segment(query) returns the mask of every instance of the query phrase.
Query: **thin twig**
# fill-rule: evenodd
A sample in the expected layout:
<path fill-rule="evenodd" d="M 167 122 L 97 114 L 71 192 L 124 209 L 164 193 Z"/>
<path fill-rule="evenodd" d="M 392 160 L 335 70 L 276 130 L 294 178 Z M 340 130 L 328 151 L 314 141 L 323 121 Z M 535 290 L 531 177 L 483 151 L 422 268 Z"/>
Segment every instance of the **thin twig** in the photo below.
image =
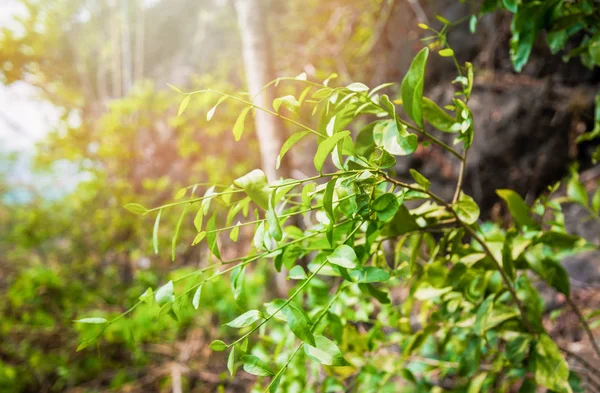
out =
<path fill-rule="evenodd" d="M 591 343 L 593 349 L 597 357 L 600 359 L 600 349 L 593 334 L 589 325 L 585 317 L 582 313 L 579 308 L 574 302 L 570 296 L 566 296 L 567 302 L 573 310 L 577 316 Z"/>

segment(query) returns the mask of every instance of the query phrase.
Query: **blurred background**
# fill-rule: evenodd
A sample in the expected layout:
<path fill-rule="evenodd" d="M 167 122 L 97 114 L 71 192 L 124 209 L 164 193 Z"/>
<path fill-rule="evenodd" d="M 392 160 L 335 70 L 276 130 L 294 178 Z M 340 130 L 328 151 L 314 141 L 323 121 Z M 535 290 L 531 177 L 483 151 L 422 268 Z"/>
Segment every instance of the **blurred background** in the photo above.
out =
<path fill-rule="evenodd" d="M 262 64 L 264 80 L 306 73 L 309 79 L 323 80 L 335 71 L 339 85 L 360 81 L 372 87 L 385 82 L 399 83 L 427 32 L 417 27 L 418 22 L 440 27 L 436 14 L 457 22 L 478 11 L 480 5 L 452 0 L 263 0 L 0 0 L 0 392 L 93 392 L 110 390 L 132 392 L 179 392 L 248 391 L 253 379 L 246 373 L 228 381 L 223 356 L 207 349 L 211 339 L 232 333 L 218 329 L 238 313 L 227 283 L 217 284 L 204 295 L 204 309 L 179 319 L 155 318 L 155 310 L 137 312 L 113 325 L 96 349 L 75 352 L 82 333 L 72 321 L 94 309 L 109 318 L 131 306 L 145 289 L 192 271 L 208 257 L 200 247 L 188 247 L 195 235 L 191 222 L 184 223 L 173 263 L 167 250 L 179 212 L 163 217 L 159 240 L 164 249 L 156 256 L 152 251 L 152 218 L 139 218 L 121 207 L 132 201 L 151 207 L 168 202 L 179 188 L 195 183 L 202 194 L 206 183 L 226 183 L 261 165 L 269 146 L 261 145 L 253 132 L 246 132 L 237 145 L 230 132 L 241 106 L 225 102 L 208 124 L 205 113 L 215 104 L 215 96 L 195 96 L 183 116 L 176 116 L 182 97 L 167 86 L 167 82 L 185 91 L 208 88 L 232 93 L 247 90 L 253 76 L 243 66 L 249 55 Z M 470 61 L 476 66 L 476 85 L 471 102 L 477 127 L 465 187 L 481 206 L 484 218 L 502 219 L 503 212 L 494 189 L 515 188 L 529 203 L 550 185 L 564 177 L 572 164 L 579 161 L 585 183 L 595 184 L 600 172 L 589 160 L 597 142 L 576 145 L 576 137 L 593 126 L 593 98 L 600 85 L 600 71 L 585 68 L 577 58 L 563 64 L 560 55 L 552 56 L 541 38 L 522 74 L 514 74 L 509 57 L 510 15 L 499 13 L 481 18 L 474 36 L 466 23 L 455 25 L 448 38 L 460 62 Z M 428 177 L 439 194 L 451 197 L 458 172 L 457 161 L 431 146 L 398 163 L 397 172 L 404 175 L 412 166 Z M 574 298 L 590 307 L 600 304 L 598 255 L 588 253 L 565 263 L 574 282 Z M 426 95 L 439 102 L 450 101 L 455 70 L 452 62 L 434 55 L 427 72 Z M 291 153 L 278 176 L 313 175 L 310 144 Z M 561 335 L 585 356 L 586 349 L 574 317 L 564 313 L 553 322 L 553 335 Z M 571 230 L 595 242 L 600 228 L 581 220 L 576 208 L 566 211 Z M 256 275 L 246 284 L 255 301 L 273 296 L 265 291 L 264 276 Z M 224 247 L 225 254 L 238 255 L 253 235 L 241 233 L 238 248 Z M 275 123 L 282 141 L 294 129 Z M 280 85 L 278 95 L 299 93 L 294 86 Z M 549 310 L 562 300 L 549 298 Z"/>

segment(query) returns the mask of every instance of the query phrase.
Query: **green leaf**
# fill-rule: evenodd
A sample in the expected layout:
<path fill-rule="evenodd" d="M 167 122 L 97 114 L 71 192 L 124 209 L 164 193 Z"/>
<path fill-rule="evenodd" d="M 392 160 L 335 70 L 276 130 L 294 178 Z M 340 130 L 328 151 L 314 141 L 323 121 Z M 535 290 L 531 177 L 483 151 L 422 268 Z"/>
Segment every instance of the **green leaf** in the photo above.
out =
<path fill-rule="evenodd" d="M 228 372 L 229 370 L 231 376 L 234 376 L 235 374 L 235 350 L 235 346 L 233 346 L 228 357 L 227 364 Z"/>
<path fill-rule="evenodd" d="M 187 191 L 187 189 L 186 188 L 182 188 L 175 194 L 174 199 L 177 200 L 178 200 L 182 198 L 186 195 Z"/>
<path fill-rule="evenodd" d="M 182 101 L 179 107 L 178 114 L 177 116 L 179 117 L 186 109 L 187 108 L 190 101 L 191 96 L 189 95 L 187 95 Z"/>
<path fill-rule="evenodd" d="M 477 17 L 476 15 L 472 15 L 470 18 L 469 23 L 469 29 L 472 34 L 474 34 L 476 31 L 477 21 Z"/>
<path fill-rule="evenodd" d="M 570 294 L 570 282 L 568 274 L 564 267 L 557 261 L 547 258 L 541 259 L 536 256 L 533 256 L 527 259 L 531 268 L 551 286 L 568 297 Z"/>
<path fill-rule="evenodd" d="M 454 56 L 454 51 L 450 48 L 446 48 L 441 50 L 437 53 L 442 57 L 450 57 Z"/>
<path fill-rule="evenodd" d="M 211 350 L 218 352 L 221 352 L 227 349 L 228 348 L 226 343 L 221 340 L 215 340 L 211 342 L 210 346 L 209 346 Z"/>
<path fill-rule="evenodd" d="M 209 248 L 212 253 L 220 260 L 221 258 L 220 252 L 218 246 L 217 240 L 218 236 L 218 232 L 216 232 L 216 221 L 217 215 L 215 212 L 212 216 L 208 222 L 206 235 Z"/>
<path fill-rule="evenodd" d="M 304 270 L 301 265 L 295 265 L 289 272 L 289 278 L 295 280 L 303 280 L 307 278 L 307 276 Z"/>
<path fill-rule="evenodd" d="M 455 205 L 455 210 L 460 220 L 469 225 L 476 223 L 479 217 L 480 211 L 479 207 L 473 199 L 469 196 L 461 192 L 459 199 Z"/>
<path fill-rule="evenodd" d="M 266 210 L 268 209 L 268 204 L 269 190 L 267 178 L 264 172 L 260 169 L 256 169 L 233 181 L 233 184 L 243 189 L 253 202 L 257 203 L 258 205 Z"/>
<path fill-rule="evenodd" d="M 373 139 L 376 144 L 391 154 L 402 156 L 412 154 L 417 148 L 418 140 L 417 136 L 408 132 L 404 126 L 397 122 L 392 120 L 376 123 L 373 132 Z"/>
<path fill-rule="evenodd" d="M 600 189 L 598 189 L 594 194 L 594 195 L 592 199 L 591 206 L 594 212 L 597 214 L 600 212 Z"/>
<path fill-rule="evenodd" d="M 279 113 L 279 110 L 282 105 L 287 109 L 294 113 L 297 117 L 300 105 L 297 99 L 292 95 L 285 95 L 287 96 L 276 98 L 273 102 L 273 107 L 276 113 Z"/>
<path fill-rule="evenodd" d="M 315 338 L 316 346 L 311 346 L 305 343 L 304 348 L 305 354 L 312 359 L 324 365 L 335 366 L 344 366 L 349 365 L 347 361 L 344 358 L 340 350 L 334 342 L 321 335 L 317 335 Z"/>
<path fill-rule="evenodd" d="M 400 205 L 396 213 L 383 232 L 385 236 L 397 236 L 419 229 L 419 225 L 418 225 L 414 216 L 409 213 L 408 209 L 404 205 Z"/>
<path fill-rule="evenodd" d="M 160 224 L 161 212 L 162 214 L 162 209 L 160 209 L 155 220 L 154 226 L 153 229 L 153 245 L 154 253 L 158 255 L 158 233 Z"/>
<path fill-rule="evenodd" d="M 174 234 L 172 238 L 171 256 L 173 261 L 175 260 L 176 252 L 176 248 L 182 223 L 187 211 L 191 205 L 192 204 L 189 204 L 185 206 L 180 215 L 176 225 Z"/>
<path fill-rule="evenodd" d="M 277 158 L 276 169 L 279 169 L 282 159 L 285 155 L 293 146 L 310 133 L 310 131 L 304 131 L 302 132 L 298 132 L 291 135 L 285 142 L 281 148 L 280 152 Z"/>
<path fill-rule="evenodd" d="M 241 357 L 243 364 L 243 370 L 253 375 L 260 376 L 273 376 L 274 372 L 270 368 L 267 363 L 263 361 L 257 357 L 253 355 L 245 355 Z"/>
<path fill-rule="evenodd" d="M 432 126 L 441 131 L 451 133 L 458 132 L 458 128 L 453 127 L 456 123 L 456 119 L 451 116 L 434 102 L 427 97 L 423 97 L 422 102 L 422 107 L 423 115 L 424 119 L 428 121 Z"/>
<path fill-rule="evenodd" d="M 192 246 L 196 245 L 202 241 L 206 236 L 206 232 L 204 231 L 200 231 L 195 237 L 192 243 Z"/>
<path fill-rule="evenodd" d="M 321 172 L 325 161 L 327 157 L 331 152 L 339 141 L 345 137 L 350 135 L 350 131 L 343 131 L 338 133 L 337 133 L 326 139 L 322 141 L 319 145 L 316 153 L 314 157 L 314 165 L 317 171 Z"/>
<path fill-rule="evenodd" d="M 559 349 L 552 339 L 546 334 L 541 334 L 535 347 L 535 381 L 540 385 L 542 385 L 558 393 L 571 393 L 571 389 L 568 383 L 569 371 L 569 367 L 566 361 L 561 354 Z"/>
<path fill-rule="evenodd" d="M 292 303 L 291 303 L 282 310 L 287 320 L 288 325 L 293 333 L 304 342 L 315 347 L 315 339 L 310 327 L 310 319 L 303 309 Z"/>
<path fill-rule="evenodd" d="M 577 173 L 573 173 L 569 180 L 567 187 L 567 195 L 573 200 L 587 207 L 588 201 L 588 194 L 586 189 L 582 182 L 579 179 Z"/>
<path fill-rule="evenodd" d="M 333 200 L 336 182 L 338 178 L 333 178 L 327 183 L 324 194 L 323 199 L 323 207 L 330 221 L 329 225 L 329 229 L 327 232 L 327 237 L 330 244 L 333 245 L 332 241 L 333 229 L 335 222 L 335 218 L 333 204 Z"/>
<path fill-rule="evenodd" d="M 234 125 L 233 130 L 235 141 L 239 141 L 240 140 L 244 130 L 244 124 L 247 113 L 251 110 L 252 107 L 245 107 L 241 112 Z"/>
<path fill-rule="evenodd" d="M 226 325 L 233 328 L 241 328 L 249 326 L 253 324 L 257 321 L 264 318 L 262 314 L 259 310 L 250 310 L 239 316 L 233 320 L 225 324 Z"/>
<path fill-rule="evenodd" d="M 273 239 L 277 241 L 281 241 L 283 234 L 279 220 L 273 208 L 270 208 L 266 213 L 267 222 L 269 226 L 269 232 Z"/>
<path fill-rule="evenodd" d="M 506 9 L 507 9 L 513 13 L 516 13 L 517 11 L 518 5 L 518 1 L 520 0 L 503 0 L 503 3 Z"/>
<path fill-rule="evenodd" d="M 425 177 L 417 171 L 411 168 L 410 171 L 409 169 L 410 174 L 415 181 L 416 183 L 422 187 L 424 191 L 428 191 L 431 185 L 431 182 Z"/>
<path fill-rule="evenodd" d="M 370 89 L 365 84 L 358 82 L 354 82 L 356 83 L 351 83 L 351 84 L 347 86 L 347 89 L 352 91 L 355 92 L 362 92 L 367 91 Z"/>
<path fill-rule="evenodd" d="M 242 222 L 238 221 L 234 228 L 231 230 L 230 235 L 230 239 L 235 242 L 237 242 L 239 234 L 239 231 L 241 223 Z"/>
<path fill-rule="evenodd" d="M 155 300 L 160 307 L 168 303 L 172 303 L 175 299 L 173 281 L 169 281 L 158 289 L 155 293 Z"/>
<path fill-rule="evenodd" d="M 180 89 L 171 84 L 167 83 L 167 84 L 171 89 L 180 94 L 184 94 Z"/>
<path fill-rule="evenodd" d="M 200 303 L 202 289 L 202 285 L 200 285 L 196 290 L 193 296 L 192 303 L 193 307 L 197 310 L 198 310 Z"/>
<path fill-rule="evenodd" d="M 84 318 L 77 320 L 73 321 L 77 323 L 92 324 L 104 324 L 108 322 L 105 318 L 97 317 L 90 317 L 88 318 Z"/>
<path fill-rule="evenodd" d="M 148 212 L 148 209 L 141 205 L 142 204 L 134 203 L 129 203 L 125 205 L 124 204 L 124 208 L 131 212 L 135 214 L 144 214 Z"/>
<path fill-rule="evenodd" d="M 487 372 L 483 372 L 472 379 L 469 385 L 466 393 L 479 393 L 487 376 Z"/>
<path fill-rule="evenodd" d="M 215 105 L 208 111 L 206 117 L 208 122 L 209 121 L 213 118 L 213 117 L 218 106 L 227 99 L 230 97 L 226 96 L 221 96 Z"/>
<path fill-rule="evenodd" d="M 389 273 L 382 269 L 375 267 L 370 266 L 364 268 L 361 270 L 355 270 L 350 273 L 350 275 L 356 282 L 361 283 L 365 283 L 382 282 L 389 281 L 390 277 Z"/>
<path fill-rule="evenodd" d="M 393 218 L 400 206 L 397 199 L 396 195 L 391 193 L 387 193 L 382 195 L 375 200 L 372 205 L 372 209 L 377 212 L 377 216 L 380 221 L 386 222 Z"/>
<path fill-rule="evenodd" d="M 507 204 L 510 212 L 516 224 L 521 227 L 526 226 L 530 228 L 536 228 L 537 224 L 529 216 L 529 208 L 520 195 L 513 191 L 508 189 L 502 189 L 496 191 L 497 195 L 503 199 Z"/>
<path fill-rule="evenodd" d="M 424 84 L 424 76 L 426 64 L 429 52 L 429 49 L 426 47 L 417 54 L 412 62 L 410 67 L 401 84 L 401 96 L 404 108 L 409 117 L 419 126 L 422 127 L 423 125 L 421 104 L 422 100 Z"/>
<path fill-rule="evenodd" d="M 354 250 L 349 246 L 344 244 L 337 247 L 327 258 L 330 263 L 346 268 L 352 269 L 356 267 L 358 263 L 358 259 Z"/>

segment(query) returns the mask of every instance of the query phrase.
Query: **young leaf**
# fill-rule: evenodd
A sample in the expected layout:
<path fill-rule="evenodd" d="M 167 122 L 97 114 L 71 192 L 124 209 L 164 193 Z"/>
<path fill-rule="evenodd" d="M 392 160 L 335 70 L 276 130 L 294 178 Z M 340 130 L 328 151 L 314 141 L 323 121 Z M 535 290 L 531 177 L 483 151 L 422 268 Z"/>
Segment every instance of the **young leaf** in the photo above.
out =
<path fill-rule="evenodd" d="M 253 355 L 246 355 L 242 356 L 243 366 L 244 371 L 257 376 L 273 376 L 274 372 L 270 368 L 267 363 L 266 363 L 260 359 Z"/>
<path fill-rule="evenodd" d="M 298 116 L 298 113 L 300 105 L 297 99 L 292 95 L 287 95 L 287 96 L 276 98 L 273 102 L 273 107 L 276 113 L 279 113 L 279 110 L 282 105 L 297 116 Z"/>
<path fill-rule="evenodd" d="M 202 289 L 202 285 L 200 285 L 196 290 L 193 296 L 192 303 L 193 307 L 197 310 L 198 310 L 200 303 Z"/>
<path fill-rule="evenodd" d="M 216 110 L 219 105 L 227 99 L 228 99 L 228 96 L 221 96 L 215 105 L 208 111 L 206 117 L 208 122 L 209 121 L 210 121 L 214 115 Z"/>
<path fill-rule="evenodd" d="M 253 324 L 257 321 L 264 318 L 259 310 L 250 310 L 239 316 L 235 319 L 225 324 L 230 327 L 237 328 L 241 328 L 249 326 Z"/>
<path fill-rule="evenodd" d="M 568 383 L 569 371 L 569 367 L 566 361 L 561 354 L 559 348 L 547 334 L 541 334 L 536 344 L 534 357 L 535 361 L 535 381 L 539 384 L 559 393 L 563 392 L 568 393 L 572 391 Z"/>
<path fill-rule="evenodd" d="M 370 89 L 365 84 L 358 82 L 354 82 L 356 83 L 351 83 L 351 84 L 347 86 L 347 89 L 354 92 L 362 92 L 367 91 Z"/>
<path fill-rule="evenodd" d="M 215 340 L 211 342 L 210 346 L 209 346 L 211 350 L 218 352 L 221 352 L 227 349 L 227 344 L 221 340 Z"/>
<path fill-rule="evenodd" d="M 339 141 L 350 134 L 350 131 L 344 131 L 337 133 L 319 143 L 319 145 L 316 153 L 314 157 L 314 165 L 317 171 L 321 172 L 325 161 L 327 157 L 331 152 Z"/>
<path fill-rule="evenodd" d="M 188 105 L 190 101 L 190 95 L 187 95 L 182 101 L 179 107 L 178 113 L 178 117 L 184 112 Z"/>
<path fill-rule="evenodd" d="M 97 317 L 90 317 L 88 318 L 84 318 L 77 320 L 73 321 L 77 323 L 92 324 L 104 324 L 108 322 L 105 318 Z"/>
<path fill-rule="evenodd" d="M 337 247 L 327 258 L 330 263 L 346 268 L 352 269 L 356 267 L 358 263 L 358 259 L 354 250 L 349 246 L 344 244 Z"/>
<path fill-rule="evenodd" d="M 135 214 L 144 214 L 149 210 L 140 204 L 136 203 L 129 203 L 125 205 L 124 204 L 124 208 L 131 212 Z"/>
<path fill-rule="evenodd" d="M 175 299 L 173 281 L 169 281 L 158 289 L 155 293 L 155 300 L 160 307 L 168 303 L 172 303 Z"/>
<path fill-rule="evenodd" d="M 418 126 L 422 127 L 423 125 L 421 104 L 422 100 L 424 84 L 424 76 L 426 64 L 429 52 L 429 49 L 426 47 L 417 54 L 412 62 L 410 67 L 401 84 L 401 95 L 404 108 L 408 115 Z"/>
<path fill-rule="evenodd" d="M 519 227 L 526 226 L 533 229 L 537 227 L 537 224 L 530 218 L 529 213 L 529 208 L 520 195 L 513 191 L 508 189 L 503 189 L 495 191 L 507 204 L 510 212 L 515 222 Z"/>
<path fill-rule="evenodd" d="M 175 194 L 174 199 L 177 200 L 178 200 L 182 198 L 186 195 L 187 191 L 187 189 L 186 188 L 182 188 Z"/>
<path fill-rule="evenodd" d="M 233 181 L 234 185 L 243 189 L 253 202 L 257 203 L 258 205 L 266 210 L 268 209 L 268 199 L 269 191 L 268 182 L 265 174 L 262 170 L 256 169 Z"/>
<path fill-rule="evenodd" d="M 184 94 L 180 89 L 171 84 L 167 83 L 167 84 L 171 89 L 180 94 Z"/>
<path fill-rule="evenodd" d="M 588 201 L 588 194 L 586 189 L 582 182 L 579 179 L 578 174 L 574 173 L 569 180 L 567 187 L 567 195 L 573 200 L 587 207 Z"/>
<path fill-rule="evenodd" d="M 431 185 L 431 182 L 425 177 L 417 171 L 411 168 L 409 171 L 411 176 L 412 176 L 416 183 L 421 186 L 424 190 L 424 191 L 428 191 Z"/>
<path fill-rule="evenodd" d="M 310 325 L 310 320 L 308 316 L 304 311 L 304 310 L 292 303 L 291 303 L 282 310 L 285 317 L 286 317 L 288 325 L 293 333 L 300 339 L 304 342 L 310 345 L 315 346 L 315 339 L 311 330 Z"/>
<path fill-rule="evenodd" d="M 279 169 L 282 159 L 285 155 L 293 146 L 307 135 L 310 134 L 310 131 L 304 131 L 302 132 L 298 132 L 291 135 L 285 142 L 281 148 L 280 152 L 277 158 L 276 169 Z"/>
<path fill-rule="evenodd" d="M 372 209 L 377 212 L 377 218 L 382 221 L 386 222 L 394 217 L 399 208 L 399 204 L 397 198 L 393 193 L 387 193 L 382 195 L 375 200 L 372 205 Z"/>
<path fill-rule="evenodd" d="M 242 222 L 238 221 L 234 228 L 231 230 L 230 235 L 230 239 L 235 242 L 237 242 L 239 234 L 239 230 L 241 223 Z"/>
<path fill-rule="evenodd" d="M 235 141 L 239 141 L 243 133 L 244 129 L 244 124 L 247 113 L 251 110 L 252 107 L 247 107 L 242 110 L 235 123 L 233 128 L 233 132 L 235 140 Z"/>
<path fill-rule="evenodd" d="M 373 130 L 373 139 L 376 144 L 391 154 L 402 156 L 411 154 L 417 149 L 418 139 L 416 135 L 408 133 L 404 126 L 393 120 L 388 120 L 376 124 Z"/>
<path fill-rule="evenodd" d="M 446 112 L 442 109 L 434 102 L 427 97 L 423 97 L 422 104 L 423 118 L 429 122 L 432 126 L 441 131 L 450 133 L 459 131 L 454 126 L 456 119 L 452 117 Z"/>
<path fill-rule="evenodd" d="M 199 243 L 206 237 L 206 232 L 204 231 L 200 231 L 195 237 L 192 243 L 192 247 L 193 246 Z"/>
<path fill-rule="evenodd" d="M 269 228 L 269 232 L 273 239 L 277 241 L 281 241 L 283 233 L 281 227 L 279 220 L 273 208 L 270 208 L 266 213 L 266 217 Z"/>
<path fill-rule="evenodd" d="M 231 376 L 234 376 L 235 374 L 235 350 L 235 346 L 233 346 L 228 357 L 227 366 Z"/>
<path fill-rule="evenodd" d="M 181 226 L 184 218 L 191 204 L 187 204 L 181 213 L 176 225 L 174 234 L 172 238 L 172 244 L 171 251 L 172 261 L 174 261 L 175 260 L 176 250 L 177 243 L 180 231 Z"/>
<path fill-rule="evenodd" d="M 324 365 L 335 366 L 344 366 L 349 365 L 347 361 L 344 358 L 340 350 L 334 342 L 321 335 L 316 335 L 315 340 L 316 346 L 311 346 L 307 344 L 304 345 L 304 351 L 308 357 Z"/>
<path fill-rule="evenodd" d="M 212 253 L 220 260 L 221 258 L 220 252 L 218 246 L 217 240 L 218 236 L 218 232 L 216 232 L 216 220 L 217 216 L 215 212 L 208 222 L 206 235 L 209 248 Z"/>
<path fill-rule="evenodd" d="M 304 270 L 301 265 L 296 265 L 289 271 L 289 275 L 287 276 L 291 279 L 296 280 L 303 280 L 307 278 L 307 276 Z"/>
<path fill-rule="evenodd" d="M 158 233 L 160 224 L 161 212 L 162 214 L 162 209 L 160 209 L 155 220 L 154 226 L 153 229 L 153 245 L 154 253 L 158 255 Z"/>
<path fill-rule="evenodd" d="M 477 204 L 471 197 L 461 192 L 459 199 L 455 205 L 455 209 L 459 219 L 468 225 L 474 224 L 478 220 L 480 212 L 479 206 Z"/>

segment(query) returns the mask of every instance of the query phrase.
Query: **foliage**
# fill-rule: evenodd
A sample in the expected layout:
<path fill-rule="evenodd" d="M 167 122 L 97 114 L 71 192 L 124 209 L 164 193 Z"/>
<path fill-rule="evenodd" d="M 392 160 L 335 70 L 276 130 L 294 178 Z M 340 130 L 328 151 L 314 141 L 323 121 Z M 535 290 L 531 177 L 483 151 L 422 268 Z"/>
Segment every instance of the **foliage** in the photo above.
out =
<path fill-rule="evenodd" d="M 600 65 L 600 27 L 598 21 L 600 17 L 600 10 L 593 0 L 574 1 L 552 0 L 547 1 L 517 0 L 483 0 L 480 11 L 481 15 L 501 9 L 509 10 L 513 15 L 511 30 L 512 36 L 510 46 L 510 53 L 513 64 L 516 71 L 521 71 L 528 60 L 536 40 L 542 31 L 546 31 L 546 42 L 553 55 L 568 47 L 570 41 L 577 41 L 574 45 L 570 45 L 563 59 L 567 61 L 574 57 L 578 57 L 584 65 L 590 69 Z M 474 15 L 471 22 L 472 30 L 474 30 L 477 19 Z"/>
<path fill-rule="evenodd" d="M 393 169 L 398 157 L 413 154 L 419 146 L 436 144 L 452 153 L 463 165 L 474 136 L 473 119 L 468 105 L 474 78 L 472 65 L 459 66 L 451 49 L 443 48 L 439 53 L 457 63 L 457 92 L 451 102 L 439 105 L 423 96 L 426 64 L 430 54 L 427 48 L 418 53 L 402 82 L 400 99 L 391 99 L 384 92 L 389 83 L 372 89 L 359 82 L 337 87 L 306 80 L 305 76 L 279 79 L 308 86 L 300 98 L 282 97 L 273 102 L 274 109 L 257 107 L 243 97 L 207 90 L 184 93 L 183 103 L 200 93 L 225 98 L 245 105 L 232 130 L 236 139 L 242 135 L 248 111 L 265 111 L 303 129 L 287 139 L 280 158 L 302 138 L 313 137 L 318 145 L 313 159 L 317 175 L 298 180 L 286 178 L 269 185 L 263 172 L 256 169 L 207 195 L 186 199 L 151 209 L 131 204 L 128 208 L 141 214 L 167 214 L 175 206 L 185 206 L 185 213 L 210 219 L 197 223 L 195 245 L 205 240 L 214 260 L 193 274 L 169 282 L 153 292 L 149 289 L 134 307 L 155 307 L 177 319 L 192 307 L 203 309 L 205 302 L 195 294 L 219 284 L 228 274 L 232 293 L 243 311 L 226 325 L 241 332 L 235 340 L 213 340 L 212 350 L 229 352 L 228 368 L 233 376 L 239 366 L 258 377 L 258 385 L 269 391 L 319 390 L 328 391 L 397 391 L 400 382 L 406 391 L 427 392 L 443 387 L 453 391 L 507 391 L 515 386 L 533 388 L 537 385 L 556 392 L 573 392 L 575 373 L 570 370 L 560 350 L 542 326 L 543 300 L 534 285 L 536 276 L 567 297 L 571 296 L 568 276 L 560 261 L 564 256 L 596 246 L 566 232 L 560 203 L 552 198 L 556 186 L 530 206 L 511 190 L 498 190 L 498 195 L 506 201 L 514 223 L 503 226 L 479 221 L 479 208 L 458 182 L 454 199 L 447 202 L 430 189 L 429 179 L 411 169 L 412 181 L 399 180 Z M 244 282 L 254 275 L 252 264 L 265 260 L 294 283 L 285 299 L 277 298 L 251 308 L 244 301 L 251 295 Z M 222 243 L 227 234 L 235 241 L 240 227 L 254 227 L 253 248 L 246 256 L 230 259 L 221 257 Z M 316 129 L 295 121 L 281 107 L 293 114 L 298 106 L 308 106 L 319 120 Z M 588 206 L 575 177 L 569 188 L 569 201 L 582 203 L 597 216 L 597 207 Z M 425 127 L 454 135 L 459 152 L 427 131 Z M 103 328 L 81 346 L 90 344 L 121 317 L 94 325 Z M 363 124 L 356 136 L 347 131 L 351 124 Z M 306 227 L 296 226 L 298 215 Z"/>

